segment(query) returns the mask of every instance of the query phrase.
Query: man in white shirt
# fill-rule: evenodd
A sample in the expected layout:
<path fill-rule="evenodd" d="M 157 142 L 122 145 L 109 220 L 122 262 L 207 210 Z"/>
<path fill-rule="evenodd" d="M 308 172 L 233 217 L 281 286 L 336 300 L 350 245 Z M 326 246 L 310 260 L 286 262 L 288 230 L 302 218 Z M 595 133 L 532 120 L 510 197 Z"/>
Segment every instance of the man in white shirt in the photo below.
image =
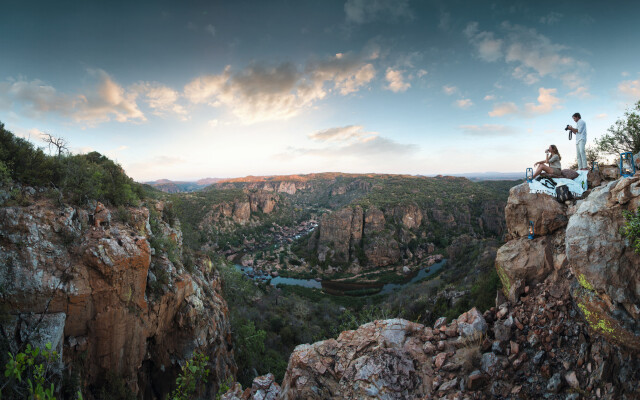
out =
<path fill-rule="evenodd" d="M 569 127 L 572 132 L 575 133 L 576 139 L 576 146 L 578 165 L 578 170 L 588 170 L 586 154 L 585 148 L 586 142 L 587 133 L 586 124 L 581 118 L 580 113 L 575 113 L 572 117 L 576 124 L 576 128 Z"/>

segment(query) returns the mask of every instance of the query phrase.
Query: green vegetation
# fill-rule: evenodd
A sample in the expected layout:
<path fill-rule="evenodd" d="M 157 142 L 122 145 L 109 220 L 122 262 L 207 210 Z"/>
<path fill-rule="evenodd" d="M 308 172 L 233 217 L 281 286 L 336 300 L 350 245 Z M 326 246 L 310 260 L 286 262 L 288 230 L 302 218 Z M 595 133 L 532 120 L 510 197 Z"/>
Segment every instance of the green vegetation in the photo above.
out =
<path fill-rule="evenodd" d="M 65 200 L 75 204 L 83 204 L 88 200 L 97 200 L 113 206 L 138 204 L 143 194 L 141 186 L 128 177 L 120 166 L 111 160 L 97 152 L 79 155 L 74 155 L 62 152 L 55 156 L 49 156 L 40 148 L 36 148 L 28 141 L 14 135 L 0 123 L 0 184 L 6 185 L 12 182 L 30 186 L 50 188 L 60 200 Z"/>
<path fill-rule="evenodd" d="M 624 118 L 619 119 L 608 129 L 608 133 L 595 140 L 596 144 L 598 150 L 604 153 L 617 155 L 624 152 L 631 152 L 635 154 L 640 152 L 640 100 L 632 108 L 625 111 Z"/>
<path fill-rule="evenodd" d="M 627 211 L 623 211 L 623 215 L 625 219 L 625 224 L 620 228 L 620 232 L 623 237 L 627 239 L 630 243 L 635 252 L 640 254 L 640 210 L 632 211 Z"/>
<path fill-rule="evenodd" d="M 186 362 L 176 380 L 176 389 L 171 393 L 170 400 L 187 400 L 197 398 L 202 395 L 207 378 L 210 372 L 207 366 L 209 359 L 208 357 L 201 353 L 196 352 L 191 359 Z"/>
<path fill-rule="evenodd" d="M 59 388 L 61 379 L 60 370 L 61 365 L 60 358 L 57 352 L 52 350 L 51 343 L 46 343 L 44 350 L 27 344 L 24 350 L 14 354 L 9 352 L 4 374 L 4 382 L 0 382 L 0 398 L 7 399 L 20 399 L 55 400 L 56 384 Z M 81 392 L 74 393 L 78 399 L 82 399 Z"/>

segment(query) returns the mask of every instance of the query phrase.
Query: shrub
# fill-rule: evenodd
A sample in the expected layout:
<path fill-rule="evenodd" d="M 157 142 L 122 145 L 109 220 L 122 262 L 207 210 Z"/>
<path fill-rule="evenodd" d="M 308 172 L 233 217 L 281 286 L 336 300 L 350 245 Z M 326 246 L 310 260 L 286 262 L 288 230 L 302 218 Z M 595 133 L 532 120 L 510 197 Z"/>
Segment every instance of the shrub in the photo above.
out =
<path fill-rule="evenodd" d="M 620 232 L 622 236 L 628 240 L 636 253 L 640 253 L 640 214 L 637 209 L 635 212 L 629 211 L 623 211 L 623 215 L 625 219 L 625 224 L 620 228 Z"/>
<path fill-rule="evenodd" d="M 4 399 L 19 399 L 26 398 L 48 400 L 55 399 L 56 386 L 60 381 L 60 377 L 57 373 L 59 368 L 60 358 L 57 352 L 52 350 L 51 343 L 46 343 L 44 350 L 27 344 L 25 350 L 15 354 L 9 353 L 9 359 L 5 366 L 4 378 L 7 380 L 0 386 L 0 396 Z M 81 394 L 77 393 L 78 397 L 82 398 Z"/>
<path fill-rule="evenodd" d="M 209 359 L 208 357 L 201 353 L 196 352 L 192 358 L 185 363 L 176 381 L 176 389 L 171 393 L 170 400 L 186 400 L 193 399 L 197 395 L 201 395 L 210 371 L 207 367 Z"/>

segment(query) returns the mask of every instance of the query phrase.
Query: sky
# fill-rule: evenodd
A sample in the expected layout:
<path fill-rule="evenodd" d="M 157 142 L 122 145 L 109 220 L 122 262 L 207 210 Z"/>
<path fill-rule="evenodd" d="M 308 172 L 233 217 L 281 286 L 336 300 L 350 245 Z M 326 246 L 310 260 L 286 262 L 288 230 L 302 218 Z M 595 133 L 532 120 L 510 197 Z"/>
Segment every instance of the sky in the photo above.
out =
<path fill-rule="evenodd" d="M 453 174 L 473 172 L 520 172 L 543 158 L 549 143 L 558 145 L 564 168 L 575 162 L 575 146 L 563 129 L 579 111 L 587 124 L 588 146 L 640 99 L 640 31 L 637 27 L 640 1 L 420 1 L 416 0 L 150 1 L 60 1 L 0 0 L 0 120 L 6 128 L 40 146 L 43 132 L 66 139 L 74 153 L 97 151 L 116 160 L 138 182 L 158 179 L 189 180 L 207 177 L 296 174 L 333 171 L 357 173 Z"/>

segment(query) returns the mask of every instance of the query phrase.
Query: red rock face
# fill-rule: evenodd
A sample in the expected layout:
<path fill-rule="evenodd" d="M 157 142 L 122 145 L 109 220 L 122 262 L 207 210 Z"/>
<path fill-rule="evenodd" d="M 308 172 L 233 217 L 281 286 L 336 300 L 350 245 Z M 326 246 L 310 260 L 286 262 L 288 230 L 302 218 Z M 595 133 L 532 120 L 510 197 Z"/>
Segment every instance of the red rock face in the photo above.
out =
<path fill-rule="evenodd" d="M 136 392 L 155 387 L 151 397 L 166 393 L 175 378 L 175 361 L 190 357 L 195 345 L 210 356 L 213 363 L 214 385 L 234 371 L 227 306 L 221 296 L 219 279 L 215 276 L 206 280 L 203 274 L 186 274 L 180 264 L 173 265 L 162 252 L 153 257 L 148 238 L 148 210 L 132 209 L 130 226 L 113 220 L 109 224 L 87 227 L 87 213 L 70 208 L 60 209 L 46 203 L 32 206 L 0 208 L 0 236 L 12 239 L 0 241 L 0 264 L 11 266 L 0 270 L 0 283 L 7 294 L 7 304 L 20 320 L 24 312 L 45 313 L 61 313 L 66 317 L 55 319 L 56 326 L 46 327 L 51 331 L 62 331 L 61 351 L 67 363 L 81 356 L 85 359 L 83 377 L 89 385 L 104 378 L 108 372 L 120 377 Z M 167 283 L 153 294 L 147 284 L 152 265 L 167 269 Z M 160 220 L 161 235 L 181 245 L 181 233 Z M 142 367 L 145 361 L 155 365 L 156 371 L 145 371 Z M 200 260 L 203 269 L 207 260 Z M 107 208 L 98 211 L 104 214 Z"/>

